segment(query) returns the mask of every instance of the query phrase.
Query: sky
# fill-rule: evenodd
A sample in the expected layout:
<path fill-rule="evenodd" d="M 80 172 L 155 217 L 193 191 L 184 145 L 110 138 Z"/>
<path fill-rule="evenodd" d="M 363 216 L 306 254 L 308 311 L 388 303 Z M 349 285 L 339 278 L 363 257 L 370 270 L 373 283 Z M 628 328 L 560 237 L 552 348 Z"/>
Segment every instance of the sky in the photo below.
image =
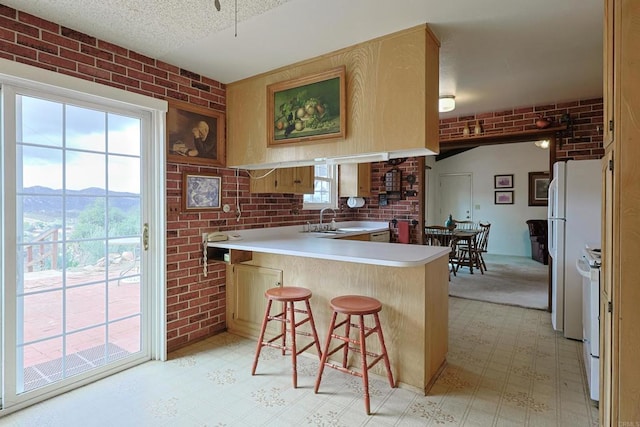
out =
<path fill-rule="evenodd" d="M 17 136 L 19 159 L 22 152 L 22 188 L 41 186 L 60 190 L 65 184 L 67 189 L 79 190 L 91 187 L 105 188 L 108 181 L 109 191 L 120 191 L 140 194 L 140 119 L 26 96 L 19 96 L 17 109 L 18 117 Z"/>

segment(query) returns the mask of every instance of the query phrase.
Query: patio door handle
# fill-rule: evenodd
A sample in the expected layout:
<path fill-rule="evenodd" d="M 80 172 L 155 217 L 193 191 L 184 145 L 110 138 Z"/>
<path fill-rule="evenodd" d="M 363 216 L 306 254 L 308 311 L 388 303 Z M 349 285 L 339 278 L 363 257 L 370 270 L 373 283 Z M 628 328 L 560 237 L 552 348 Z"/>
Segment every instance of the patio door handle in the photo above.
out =
<path fill-rule="evenodd" d="M 149 227 L 148 223 L 145 223 L 143 227 L 143 248 L 146 252 L 149 248 Z"/>

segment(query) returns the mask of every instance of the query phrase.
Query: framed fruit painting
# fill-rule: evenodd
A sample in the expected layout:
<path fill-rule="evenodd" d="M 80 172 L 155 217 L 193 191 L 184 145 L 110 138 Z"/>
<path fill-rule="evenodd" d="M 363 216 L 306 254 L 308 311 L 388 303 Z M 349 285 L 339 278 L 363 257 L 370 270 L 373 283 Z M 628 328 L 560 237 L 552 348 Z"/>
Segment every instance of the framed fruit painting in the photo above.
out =
<path fill-rule="evenodd" d="M 268 133 L 267 146 L 274 146 L 297 143 L 311 142 L 333 138 L 344 138 L 346 125 L 345 94 L 345 67 L 342 66 L 312 75 L 276 83 L 267 86 L 267 125 Z"/>

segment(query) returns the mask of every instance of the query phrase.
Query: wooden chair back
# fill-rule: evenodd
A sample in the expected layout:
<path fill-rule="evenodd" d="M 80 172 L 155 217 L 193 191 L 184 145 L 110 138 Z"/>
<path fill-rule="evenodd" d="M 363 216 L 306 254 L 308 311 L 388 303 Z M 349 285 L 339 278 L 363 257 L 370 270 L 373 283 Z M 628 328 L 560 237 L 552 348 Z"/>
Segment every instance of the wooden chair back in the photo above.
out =
<path fill-rule="evenodd" d="M 425 226 L 425 240 L 426 244 L 432 245 L 443 246 L 450 246 L 452 237 L 450 230 L 446 227 L 438 225 L 431 225 L 429 226 Z"/>
<path fill-rule="evenodd" d="M 454 219 L 455 228 L 460 230 L 460 229 L 464 230 L 465 229 L 473 229 L 477 228 L 477 224 L 473 221 L 469 220 L 456 220 Z"/>
<path fill-rule="evenodd" d="M 478 251 L 486 253 L 487 249 L 489 233 L 491 225 L 490 223 L 484 223 L 480 222 L 479 224 L 480 232 L 477 236 L 476 244 Z"/>

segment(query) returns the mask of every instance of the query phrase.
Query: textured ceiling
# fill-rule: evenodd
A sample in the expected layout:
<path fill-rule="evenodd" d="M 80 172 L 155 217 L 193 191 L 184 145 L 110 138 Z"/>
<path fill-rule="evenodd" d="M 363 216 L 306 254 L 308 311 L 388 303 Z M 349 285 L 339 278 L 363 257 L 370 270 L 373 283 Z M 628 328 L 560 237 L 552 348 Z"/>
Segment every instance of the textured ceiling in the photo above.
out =
<path fill-rule="evenodd" d="M 223 82 L 228 83 L 426 22 L 440 39 L 440 94 L 455 94 L 458 106 L 453 112 L 441 114 L 441 118 L 541 104 L 602 96 L 602 19 L 603 5 L 601 0 L 335 0 L 236 0 L 220 0 L 221 10 L 216 12 L 213 0 L 63 0 L 2 0 L 4 4 Z"/>

